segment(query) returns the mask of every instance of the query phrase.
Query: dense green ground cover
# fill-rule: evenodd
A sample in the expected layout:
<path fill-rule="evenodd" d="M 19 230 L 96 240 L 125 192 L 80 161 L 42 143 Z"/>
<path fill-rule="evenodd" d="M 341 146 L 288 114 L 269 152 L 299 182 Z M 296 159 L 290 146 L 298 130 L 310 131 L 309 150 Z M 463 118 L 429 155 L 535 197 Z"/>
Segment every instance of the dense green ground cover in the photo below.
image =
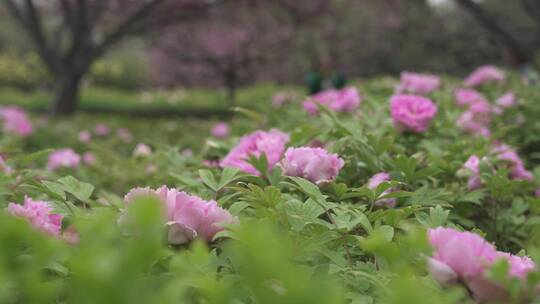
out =
<path fill-rule="evenodd" d="M 64 215 L 63 229 L 74 226 L 81 240 L 75 245 L 36 232 L 24 222 L 0 213 L 0 302 L 15 303 L 466 303 L 473 302 L 468 290 L 459 284 L 441 286 L 427 272 L 426 257 L 431 255 L 425 229 L 443 226 L 477 232 L 502 250 L 540 260 L 540 199 L 533 195 L 540 180 L 540 121 L 540 89 L 525 85 L 515 75 L 505 84 L 484 86 L 481 91 L 492 101 L 511 89 L 518 97 L 519 104 L 491 121 L 492 139 L 467 135 L 454 124 L 463 110 L 455 105 L 453 91 L 461 84 L 455 79 L 444 79 L 442 88 L 429 96 L 438 105 L 438 114 L 426 133 L 418 134 L 398 133 L 392 125 L 388 101 L 398 81 L 389 77 L 355 82 L 364 99 L 357 112 L 337 114 L 326 110 L 318 116 L 309 116 L 302 107 L 302 90 L 295 88 L 299 97 L 279 108 L 272 107 L 271 98 L 279 88 L 267 84 L 240 91 L 237 111 L 228 118 L 233 135 L 225 139 L 212 138 L 210 130 L 218 118 L 202 119 L 170 116 L 161 118 L 135 117 L 123 114 L 79 114 L 73 117 L 40 121 L 40 114 L 31 114 L 37 131 L 25 139 L 3 134 L 0 146 L 14 172 L 2 176 L 0 206 L 22 201 L 25 195 L 49 201 Z M 204 161 L 222 159 L 237 143 L 239 137 L 254 130 L 278 128 L 290 135 L 289 147 L 306 146 L 315 141 L 324 143 L 327 150 L 338 154 L 346 161 L 335 182 L 318 186 L 305 180 L 284 177 L 277 167 L 270 171 L 258 162 L 262 177 L 206 166 Z M 241 223 L 219 233 L 214 242 L 197 241 L 179 246 L 167 245 L 160 209 L 152 199 L 142 199 L 126 207 L 121 198 L 133 187 L 158 187 L 162 185 L 177 188 L 209 200 L 214 199 L 238 218 Z M 83 108 L 140 111 L 227 108 L 220 93 L 187 90 L 177 104 L 159 96 L 155 102 L 145 103 L 141 94 L 118 93 L 99 89 L 88 89 L 83 97 Z M 503 303 L 540 303 L 535 291 L 540 274 L 532 271 L 527 280 L 508 279 L 506 263 L 497 263 L 485 274 L 509 291 L 498 299 Z M 516 148 L 527 169 L 534 173 L 534 181 L 508 179 L 508 169 L 488 153 L 496 139 Z M 45 169 L 49 149 L 72 147 L 77 153 L 94 152 L 96 164 L 51 171 Z M 39 93 L 27 94 L 3 89 L 0 93 L 0 103 L 19 104 L 38 109 L 45 105 L 46 96 Z M 473 154 L 486 157 L 481 168 L 483 187 L 469 191 L 462 167 L 466 160 Z M 107 123 L 112 133 L 83 143 L 78 139 L 79 132 L 94 129 L 97 123 Z M 373 190 L 366 187 L 369 178 L 380 171 L 390 172 L 393 180 Z M 391 197 L 398 199 L 396 208 L 379 207 L 376 202 L 388 188 L 396 188 Z M 149 144 L 154 152 L 148 156 L 132 156 L 138 142 Z M 126 128 L 134 137 L 129 141 L 117 137 L 117 128 Z M 119 215 L 127 213 L 131 220 L 127 226 L 119 224 Z"/>

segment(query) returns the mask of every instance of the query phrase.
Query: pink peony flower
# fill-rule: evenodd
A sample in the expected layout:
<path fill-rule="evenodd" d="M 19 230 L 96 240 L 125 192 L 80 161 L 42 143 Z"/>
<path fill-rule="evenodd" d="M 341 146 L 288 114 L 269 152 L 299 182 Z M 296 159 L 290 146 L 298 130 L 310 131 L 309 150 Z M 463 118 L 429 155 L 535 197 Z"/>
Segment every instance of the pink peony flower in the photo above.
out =
<path fill-rule="evenodd" d="M 477 114 L 469 110 L 462 113 L 457 119 L 456 124 L 459 128 L 468 133 L 474 135 L 486 137 L 486 138 L 491 136 L 491 132 L 486 123 L 486 116 L 482 114 Z"/>
<path fill-rule="evenodd" d="M 133 152 L 133 156 L 138 157 L 146 157 L 151 155 L 152 153 L 152 149 L 147 145 L 143 143 L 138 143 Z"/>
<path fill-rule="evenodd" d="M 281 166 L 285 175 L 290 176 L 302 177 L 310 181 L 319 185 L 333 181 L 336 177 L 341 169 L 344 165 L 344 160 L 340 158 L 337 154 L 330 154 L 325 149 L 319 148 L 302 147 L 300 148 L 288 148 L 282 161 Z"/>
<path fill-rule="evenodd" d="M 480 160 L 478 156 L 474 155 L 471 155 L 468 160 L 465 162 L 464 167 L 465 168 L 469 170 L 473 173 L 475 174 L 479 174 L 480 172 L 479 166 L 480 164 Z"/>
<path fill-rule="evenodd" d="M 94 131 L 96 135 L 101 136 L 105 136 L 109 134 L 110 133 L 110 129 L 108 125 L 103 123 L 99 123 L 95 125 Z"/>
<path fill-rule="evenodd" d="M 128 129 L 124 128 L 119 128 L 116 130 L 116 134 L 119 139 L 126 143 L 130 143 L 133 139 L 133 136 Z"/>
<path fill-rule="evenodd" d="M 372 189 L 372 190 L 377 188 L 381 183 L 392 180 L 391 179 L 391 177 L 389 173 L 385 172 L 381 172 L 372 176 L 368 182 L 367 188 Z M 387 198 L 385 199 L 380 199 L 375 202 L 376 205 L 381 206 L 386 206 L 390 208 L 396 207 L 395 206 L 397 201 L 396 198 Z M 387 189 L 380 195 L 382 196 L 386 195 L 396 190 L 394 189 Z"/>
<path fill-rule="evenodd" d="M 483 184 L 480 177 L 480 167 L 479 169 L 480 160 L 476 155 L 472 155 L 468 159 L 463 166 L 463 167 L 469 171 L 471 175 L 469 176 L 468 181 L 468 189 L 471 190 L 475 190 L 480 188 L 484 185 Z"/>
<path fill-rule="evenodd" d="M 492 107 L 490 103 L 486 100 L 478 100 L 478 101 L 474 103 L 469 106 L 469 111 L 477 115 L 477 119 L 484 123 L 489 123 L 490 119 L 490 115 L 492 111 Z"/>
<path fill-rule="evenodd" d="M 0 155 L 0 172 L 4 173 L 5 174 L 11 174 L 13 171 L 13 169 L 5 162 L 4 157 Z"/>
<path fill-rule="evenodd" d="M 468 278 L 481 275 L 487 266 L 493 263 L 497 257 L 497 252 L 494 246 L 490 244 L 477 234 L 469 232 L 462 232 L 449 228 L 440 227 L 428 230 L 428 238 L 430 243 L 434 250 L 433 255 L 434 259 L 447 265 L 461 278 Z"/>
<path fill-rule="evenodd" d="M 86 165 L 91 166 L 95 165 L 96 161 L 96 157 L 95 156 L 92 152 L 88 151 L 89 152 L 85 152 L 82 157 L 83 163 Z"/>
<path fill-rule="evenodd" d="M 133 189 L 126 195 L 124 200 L 128 204 L 138 197 L 143 196 L 155 195 L 162 203 L 166 211 L 166 224 L 168 228 L 168 239 L 169 243 L 177 245 L 185 243 L 196 238 L 200 238 L 210 242 L 216 234 L 224 229 L 224 225 L 238 223 L 238 219 L 232 215 L 226 210 L 218 206 L 217 202 L 213 201 L 205 201 L 198 197 L 173 189 L 164 186 L 155 190 L 148 188 L 137 188 Z"/>
<path fill-rule="evenodd" d="M 426 74 L 422 74 L 407 72 L 402 72 L 400 78 L 400 83 L 396 89 L 396 92 L 400 94 L 402 93 L 417 94 L 428 94 L 438 89 L 441 85 L 441 81 L 439 77 L 435 75 Z"/>
<path fill-rule="evenodd" d="M 283 92 L 278 92 L 272 96 L 272 106 L 278 108 L 282 106 L 286 103 L 290 102 L 297 98 L 297 96 L 294 92 L 282 91 Z"/>
<path fill-rule="evenodd" d="M 79 141 L 85 143 L 89 143 L 91 141 L 91 137 L 92 137 L 90 132 L 88 131 L 80 131 L 78 137 Z"/>
<path fill-rule="evenodd" d="M 250 156 L 260 157 L 264 153 L 266 156 L 268 163 L 268 169 L 272 169 L 280 159 L 285 149 L 285 145 L 290 140 L 288 135 L 276 129 L 273 129 L 267 132 L 263 131 L 256 131 L 241 138 L 237 146 L 232 149 L 225 157 L 220 164 L 221 167 L 234 167 L 251 174 L 258 175 L 260 174 L 252 165 L 247 162 Z"/>
<path fill-rule="evenodd" d="M 33 127 L 25 111 L 19 107 L 13 106 L 7 106 L 5 107 L 0 107 L 0 118 L 3 122 L 3 132 L 10 133 L 22 137 L 27 137 L 33 133 Z"/>
<path fill-rule="evenodd" d="M 497 115 L 501 115 L 504 111 L 506 109 L 513 107 L 517 104 L 515 95 L 511 92 L 509 92 L 502 96 L 497 99 L 496 104 L 493 108 L 493 112 Z"/>
<path fill-rule="evenodd" d="M 437 106 L 429 99 L 421 96 L 413 95 L 407 95 L 399 94 L 393 96 L 391 99 L 391 115 L 394 122 L 394 125 L 399 132 L 409 131 L 418 133 L 425 132 L 428 128 L 431 122 L 437 114 Z"/>
<path fill-rule="evenodd" d="M 229 136 L 230 132 L 228 124 L 224 122 L 217 122 L 213 127 L 211 131 L 212 135 L 217 138 L 225 138 Z"/>
<path fill-rule="evenodd" d="M 48 202 L 42 201 L 35 201 L 28 197 L 25 197 L 24 201 L 24 205 L 14 203 L 10 203 L 7 208 L 7 212 L 16 217 L 23 218 L 29 222 L 33 227 L 47 234 L 55 236 L 59 236 L 61 231 L 62 215 L 53 213 L 53 211 Z"/>
<path fill-rule="evenodd" d="M 78 155 L 73 149 L 67 148 L 65 149 L 61 149 L 51 153 L 49 156 L 47 166 L 47 170 L 55 170 L 58 168 L 62 167 L 75 168 L 79 166 L 81 159 L 80 155 Z"/>
<path fill-rule="evenodd" d="M 468 87 L 474 87 L 482 85 L 489 82 L 505 82 L 505 73 L 496 67 L 495 66 L 485 65 L 487 66 L 482 66 L 478 68 L 474 71 L 464 80 L 464 84 Z"/>
<path fill-rule="evenodd" d="M 321 104 L 327 106 L 332 110 L 338 112 L 353 112 L 361 103 L 362 99 L 358 91 L 355 87 L 347 87 L 340 90 L 333 89 L 329 89 L 316 94 L 308 98 L 303 104 L 304 108 L 309 114 L 314 115 L 318 114 L 317 104 Z"/>
<path fill-rule="evenodd" d="M 205 166 L 209 168 L 219 168 L 219 166 L 220 162 L 217 160 L 203 160 L 202 163 Z"/>
<path fill-rule="evenodd" d="M 535 270 L 536 266 L 533 261 L 526 257 L 519 257 L 503 252 L 497 251 L 493 245 L 489 243 L 480 236 L 470 232 L 462 232 L 449 228 L 440 227 L 428 230 L 428 238 L 430 243 L 434 250 L 433 255 L 428 261 L 428 265 L 430 272 L 435 279 L 444 285 L 453 284 L 459 281 L 464 283 L 473 294 L 478 301 L 486 301 L 494 299 L 501 299 L 507 295 L 503 287 L 491 281 L 486 277 L 485 272 L 490 267 L 499 259 L 506 259 L 510 265 L 508 276 L 524 279 L 528 272 Z"/>
<path fill-rule="evenodd" d="M 513 179 L 524 180 L 533 180 L 534 178 L 533 174 L 525 168 L 525 165 L 523 161 L 519 156 L 516 150 L 503 143 L 496 143 L 494 147 L 492 148 L 491 153 L 496 155 L 497 159 L 507 162 L 511 171 L 509 176 Z"/>
<path fill-rule="evenodd" d="M 455 93 L 455 101 L 458 106 L 468 106 L 473 104 L 477 102 L 487 101 L 485 97 L 479 92 L 475 90 L 471 89 L 458 89 Z"/>
<path fill-rule="evenodd" d="M 509 108 L 514 106 L 517 104 L 516 97 L 513 92 L 509 92 L 505 94 L 497 99 L 496 104 L 504 108 Z"/>

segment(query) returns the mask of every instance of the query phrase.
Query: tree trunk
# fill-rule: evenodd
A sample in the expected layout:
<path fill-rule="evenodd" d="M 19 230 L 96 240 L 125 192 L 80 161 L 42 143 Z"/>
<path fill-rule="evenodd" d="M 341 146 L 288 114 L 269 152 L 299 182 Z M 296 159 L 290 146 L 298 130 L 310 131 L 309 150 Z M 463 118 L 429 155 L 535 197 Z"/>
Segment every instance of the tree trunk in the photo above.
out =
<path fill-rule="evenodd" d="M 227 99 L 229 104 L 229 108 L 235 106 L 236 99 L 237 81 L 237 75 L 235 69 L 231 69 L 225 73 L 225 82 L 227 93 Z"/>
<path fill-rule="evenodd" d="M 79 76 L 74 73 L 67 73 L 56 78 L 55 85 L 54 98 L 50 112 L 52 116 L 68 115 L 72 114 L 76 111 L 78 104 L 79 94 L 81 81 L 82 77 Z"/>
<path fill-rule="evenodd" d="M 532 60 L 532 52 L 520 43 L 517 38 L 513 36 L 510 32 L 505 29 L 498 23 L 497 19 L 490 15 L 483 9 L 481 5 L 472 0 L 456 0 L 456 2 L 469 12 L 477 21 L 480 24 L 498 40 L 506 46 L 511 52 L 518 64 L 519 65 L 530 63 Z"/>

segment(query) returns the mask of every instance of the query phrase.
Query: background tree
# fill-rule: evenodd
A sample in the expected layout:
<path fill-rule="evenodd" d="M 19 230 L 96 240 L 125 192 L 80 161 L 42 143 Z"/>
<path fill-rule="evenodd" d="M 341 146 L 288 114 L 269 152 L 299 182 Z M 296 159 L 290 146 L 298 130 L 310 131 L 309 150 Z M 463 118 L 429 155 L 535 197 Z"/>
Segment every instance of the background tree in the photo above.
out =
<path fill-rule="evenodd" d="M 279 24 L 263 1 L 234 1 L 209 10 L 206 18 L 193 20 L 181 27 L 171 27 L 159 36 L 153 44 L 151 51 L 154 72 L 157 82 L 162 86 L 173 86 L 179 83 L 186 85 L 203 83 L 207 85 L 222 86 L 226 88 L 229 104 L 234 104 L 236 91 L 239 85 L 257 78 L 257 70 L 264 70 L 264 64 L 274 60 L 274 52 L 289 35 L 286 28 Z"/>
<path fill-rule="evenodd" d="M 184 0 L 54 0 L 49 1 L 27 0 L 3 0 L 7 12 L 16 20 L 18 25 L 23 28 L 34 45 L 41 60 L 54 79 L 55 96 L 51 108 L 51 114 L 69 114 L 76 111 L 81 81 L 95 60 L 101 57 L 112 47 L 117 44 L 125 38 L 143 34 L 155 29 L 165 27 L 174 23 L 200 17 L 208 8 L 217 4 L 222 1 Z"/>
<path fill-rule="evenodd" d="M 501 45 L 505 47 L 513 64 L 521 66 L 531 64 L 539 65 L 535 61 L 536 54 L 540 45 L 540 1 L 536 0 L 516 0 L 509 4 L 509 1 L 491 0 L 485 0 L 480 3 L 472 0 L 455 0 L 462 8 L 469 12 L 472 17 Z"/>

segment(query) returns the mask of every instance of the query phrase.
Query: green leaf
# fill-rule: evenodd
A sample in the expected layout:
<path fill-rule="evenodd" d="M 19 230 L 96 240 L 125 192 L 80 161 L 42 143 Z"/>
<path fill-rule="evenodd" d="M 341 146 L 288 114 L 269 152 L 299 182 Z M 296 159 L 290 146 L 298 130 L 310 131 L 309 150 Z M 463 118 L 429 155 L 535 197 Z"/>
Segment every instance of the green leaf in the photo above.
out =
<path fill-rule="evenodd" d="M 241 213 L 241 211 L 250 206 L 249 205 L 247 202 L 239 201 L 231 205 L 229 209 L 229 212 L 234 215 L 237 215 Z"/>
<path fill-rule="evenodd" d="M 209 186 L 208 187 L 216 192 L 219 191 L 218 183 L 216 180 L 216 179 L 211 171 L 206 169 L 200 169 L 198 172 L 200 177 L 205 185 Z"/>
<path fill-rule="evenodd" d="M 442 226 L 446 223 L 450 210 L 444 210 L 441 206 L 438 206 L 430 208 L 430 223 L 432 228 Z"/>
<path fill-rule="evenodd" d="M 64 189 L 64 187 L 60 184 L 56 182 L 44 181 L 40 182 L 53 194 L 58 198 L 62 200 L 66 200 L 66 195 Z"/>
<path fill-rule="evenodd" d="M 484 189 L 480 189 L 475 191 L 469 192 L 462 196 L 457 199 L 456 201 L 461 202 L 467 202 L 474 203 L 479 205 L 482 204 L 482 200 L 484 199 L 486 192 Z"/>
<path fill-rule="evenodd" d="M 70 193 L 80 200 L 85 202 L 89 199 L 93 192 L 94 186 L 88 183 L 80 182 L 75 178 L 71 176 L 67 176 L 62 178 L 58 179 L 58 182 L 63 185 L 64 191 Z"/>
<path fill-rule="evenodd" d="M 328 204 L 326 200 L 326 196 L 322 194 L 319 188 L 314 184 L 309 181 L 299 177 L 288 177 L 298 185 L 299 189 L 319 204 L 324 208 L 329 209 L 329 208 Z"/>
<path fill-rule="evenodd" d="M 238 172 L 239 174 L 239 169 L 230 167 L 226 167 L 222 172 L 219 183 L 217 186 L 219 191 L 220 190 L 229 184 L 238 179 L 242 177 L 243 176 L 237 176 Z"/>
<path fill-rule="evenodd" d="M 263 176 L 268 177 L 268 161 L 265 153 L 262 153 L 258 158 L 254 155 L 250 155 L 247 161 Z"/>
<path fill-rule="evenodd" d="M 39 158 L 44 157 L 51 153 L 51 152 L 55 150 L 52 149 L 45 149 L 47 150 L 43 150 L 36 152 L 28 154 L 27 154 L 18 161 L 20 166 L 25 166 Z"/>
<path fill-rule="evenodd" d="M 234 107 L 233 109 L 232 107 L 232 111 L 239 113 L 247 117 L 257 123 L 257 124 L 261 125 L 265 124 L 266 120 L 265 116 L 252 110 L 240 107 Z"/>

